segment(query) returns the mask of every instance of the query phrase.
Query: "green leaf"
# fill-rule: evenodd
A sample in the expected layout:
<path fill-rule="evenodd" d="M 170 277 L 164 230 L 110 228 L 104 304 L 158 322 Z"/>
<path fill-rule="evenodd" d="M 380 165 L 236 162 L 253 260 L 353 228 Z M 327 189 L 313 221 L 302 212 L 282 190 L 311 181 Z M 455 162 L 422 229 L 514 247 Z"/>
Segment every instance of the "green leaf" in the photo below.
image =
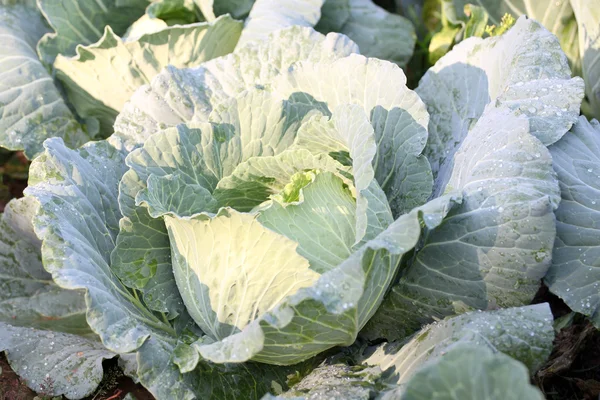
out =
<path fill-rule="evenodd" d="M 583 93 L 583 81 L 579 78 L 570 79 L 571 73 L 557 39 L 537 22 L 521 17 L 511 29 L 502 36 L 485 39 L 471 38 L 462 42 L 427 71 L 416 90 L 426 104 L 431 117 L 429 124 L 429 136 L 426 152 L 436 179 L 435 189 L 437 193 L 450 172 L 456 151 L 486 108 L 508 107 L 517 115 L 525 115 L 531 124 L 530 132 L 546 145 L 556 142 L 576 122 Z"/>
<path fill-rule="evenodd" d="M 464 12 L 469 18 L 465 26 L 465 30 L 463 36 L 464 38 L 468 38 L 473 36 L 478 37 L 482 37 L 485 31 L 489 16 L 483 7 L 470 4 L 466 4 L 464 8 Z"/>
<path fill-rule="evenodd" d="M 585 83 L 586 102 L 582 108 L 585 114 L 595 118 L 600 119 L 600 26 L 600 9 L 589 1 L 577 0 L 572 0 L 571 4 L 573 8 L 577 20 L 579 36 L 579 51 L 582 61 L 582 73 Z"/>
<path fill-rule="evenodd" d="M 520 400 L 524 399 L 537 400 L 545 400 L 544 396 L 537 387 L 533 386 L 529 381 L 529 373 L 523 364 L 501 353 L 496 353 L 486 347 L 469 344 L 460 344 L 448 351 L 444 356 L 419 370 L 406 384 L 401 390 L 400 400 L 417 400 L 434 398 L 441 400 L 478 400 L 493 399 Z"/>
<path fill-rule="evenodd" d="M 0 289 L 0 321 L 18 327 L 26 327 L 86 335 L 92 334 L 85 319 L 85 305 L 83 292 L 62 289 L 54 283 L 49 273 L 44 270 L 41 260 L 41 244 L 33 232 L 32 219 L 37 207 L 33 198 L 22 198 L 8 203 L 0 223 Z"/>
<path fill-rule="evenodd" d="M 39 60 L 35 48 L 38 39 L 47 32 L 42 18 L 36 8 L 20 4 L 0 5 L 0 35 L 2 39 L 0 43 L 0 69 L 2 73 L 0 84 L 0 146 L 13 150 L 23 150 L 28 158 L 32 158 L 42 151 L 41 143 L 48 137 L 63 137 L 69 146 L 76 147 L 90 140 L 90 136 L 79 124 L 65 103 L 51 76 Z"/>
<path fill-rule="evenodd" d="M 267 40 L 270 34 L 279 30 L 293 26 L 314 27 L 321 17 L 321 8 L 325 0 L 256 0 L 248 17 L 238 45 L 242 46 L 250 42 Z"/>
<path fill-rule="evenodd" d="M 322 9 L 322 17 L 315 28 L 323 33 L 331 31 L 338 32 L 346 35 L 358 45 L 363 55 L 370 57 L 392 61 L 402 66 L 406 65 L 412 56 L 416 40 L 416 35 L 412 23 L 406 18 L 399 15 L 393 14 L 374 4 L 372 0 L 327 0 Z"/>
<path fill-rule="evenodd" d="M 454 156 L 452 174 L 440 191 L 461 191 L 464 203 L 454 209 L 437 229 L 431 231 L 370 323 L 367 335 L 372 338 L 383 337 L 390 339 L 402 338 L 416 330 L 425 322 L 462 312 L 469 308 L 484 309 L 517 306 L 530 303 L 550 265 L 551 251 L 555 236 L 554 210 L 560 201 L 558 183 L 553 169 L 550 154 L 543 144 L 529 133 L 527 119 L 513 116 L 511 110 L 489 108 L 471 130 Z"/>
<path fill-rule="evenodd" d="M 144 10 L 149 2 L 144 0 L 38 0 L 38 6 L 55 32 L 46 34 L 38 44 L 38 51 L 43 62 L 52 65 L 57 55 L 74 56 L 77 45 L 90 45 L 96 42 L 102 37 L 104 29 L 107 25 L 118 35 L 123 34 L 132 23 L 144 14 Z"/>
<path fill-rule="evenodd" d="M 427 139 L 426 127 L 429 119 L 424 105 L 416 94 L 405 86 L 406 78 L 402 71 L 397 65 L 381 60 L 371 59 L 358 55 L 352 55 L 329 63 L 304 62 L 296 64 L 287 74 L 280 76 L 273 85 L 275 92 L 283 98 L 311 104 L 323 102 L 330 111 L 342 104 L 359 104 L 368 116 L 375 133 L 377 151 L 373 166 L 377 182 L 385 192 L 395 217 L 407 212 L 425 202 L 431 194 L 431 174 L 427 159 L 421 155 Z"/>
<path fill-rule="evenodd" d="M 244 19 L 250 11 L 255 0 L 216 0 L 194 0 L 206 20 L 211 21 L 221 15 L 229 13 L 234 19 Z"/>
<path fill-rule="evenodd" d="M 12 368 L 32 390 L 42 392 L 47 396 L 65 396 L 71 399 L 80 399 L 90 395 L 95 392 L 103 377 L 102 360 L 115 357 L 115 353 L 107 350 L 99 341 L 87 339 L 76 335 L 27 328 L 15 327 L 0 322 L 0 351 L 6 351 L 7 358 Z"/>
<path fill-rule="evenodd" d="M 563 299 L 571 309 L 590 317 L 596 326 L 600 327 L 600 266 L 597 261 L 600 251 L 600 225 L 598 221 L 600 217 L 600 126 L 597 120 L 589 122 L 582 116 L 572 130 L 550 148 L 561 189 L 562 200 L 556 212 L 557 235 L 553 255 L 553 263 L 545 279 L 551 291 Z"/>
<path fill-rule="evenodd" d="M 150 82 L 167 65 L 181 68 L 197 66 L 206 61 L 232 52 L 241 32 L 242 24 L 225 15 L 212 22 L 169 27 L 125 41 L 114 34 L 108 25 L 99 41 L 89 46 L 81 46 L 77 48 L 75 57 L 67 58 L 59 54 L 54 65 L 59 79 L 64 83 L 68 96 L 79 116 L 99 118 L 105 136 L 112 134 L 114 120 L 125 104 L 139 87 Z"/>
<path fill-rule="evenodd" d="M 506 14 L 510 15 L 516 19 L 524 15 L 531 19 L 537 21 L 553 34 L 558 37 L 562 44 L 567 44 L 568 47 L 563 46 L 571 65 L 577 65 L 579 62 L 579 56 L 577 35 L 571 36 L 571 29 L 569 21 L 573 19 L 573 11 L 569 0 L 478 0 L 476 5 L 483 9 L 489 16 L 489 24 L 499 28 L 503 25 L 502 20 Z M 457 14 L 462 15 L 465 6 L 472 2 L 472 0 L 452 0 L 447 1 Z"/>
<path fill-rule="evenodd" d="M 150 85 L 140 88 L 124 106 L 115 123 L 115 133 L 110 140 L 116 146 L 130 150 L 141 145 L 152 134 L 167 127 L 192 121 L 207 121 L 212 110 L 219 104 L 232 99 L 247 89 L 258 87 L 269 89 L 273 79 L 299 60 L 326 61 L 337 59 L 357 51 L 356 46 L 343 35 L 331 34 L 324 36 L 308 28 L 294 27 L 272 34 L 266 43 L 252 43 L 227 56 L 209 61 L 194 69 L 179 69 L 168 67 L 153 79 Z"/>
<path fill-rule="evenodd" d="M 491 311 L 469 313 L 432 324 L 423 328 L 407 342 L 399 342 L 385 343 L 366 350 L 362 364 L 372 366 L 379 366 L 384 373 L 387 384 L 402 385 L 409 381 L 421 371 L 445 358 L 448 351 L 462 343 L 483 346 L 494 352 L 501 352 L 524 363 L 532 373 L 541 367 L 551 352 L 554 335 L 552 324 L 553 318 L 548 303 Z"/>

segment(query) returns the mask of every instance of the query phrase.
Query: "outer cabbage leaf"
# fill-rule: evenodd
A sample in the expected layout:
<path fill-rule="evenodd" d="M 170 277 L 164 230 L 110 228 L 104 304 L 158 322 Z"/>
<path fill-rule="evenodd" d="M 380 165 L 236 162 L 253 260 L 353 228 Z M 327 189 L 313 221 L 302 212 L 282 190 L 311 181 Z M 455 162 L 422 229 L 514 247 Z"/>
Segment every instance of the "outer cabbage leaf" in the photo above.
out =
<path fill-rule="evenodd" d="M 482 309 L 517 306 L 530 303 L 550 265 L 551 251 L 555 236 L 554 210 L 560 201 L 558 184 L 549 152 L 541 142 L 530 134 L 526 118 L 513 116 L 511 110 L 489 107 L 464 140 L 454 159 L 453 171 L 449 181 L 442 190 L 460 191 L 464 198 L 463 203 L 452 211 L 439 228 L 429 233 L 413 260 L 401 273 L 399 282 L 394 286 L 365 333 L 369 337 L 401 338 L 419 328 L 423 323 L 472 308 Z"/>
<path fill-rule="evenodd" d="M 400 385 L 406 384 L 416 374 L 436 359 L 443 359 L 448 351 L 463 343 L 467 343 L 485 347 L 494 352 L 501 352 L 522 362 L 533 372 L 539 368 L 550 354 L 554 337 L 554 331 L 552 326 L 553 316 L 547 303 L 536 305 L 492 311 L 468 313 L 432 324 L 423 328 L 405 343 L 401 342 L 385 343 L 366 350 L 362 364 L 381 367 L 389 384 Z"/>
<path fill-rule="evenodd" d="M 69 399 L 80 399 L 92 394 L 97 388 L 103 377 L 102 360 L 115 357 L 115 353 L 109 351 L 98 341 L 84 338 L 77 335 L 26 328 L 16 327 L 0 322 L 0 351 L 6 351 L 7 358 L 11 366 L 32 390 L 43 392 L 48 396 L 59 396 L 64 395 Z"/>
<path fill-rule="evenodd" d="M 107 25 L 118 35 L 123 34 L 132 23 L 144 14 L 144 10 L 149 2 L 144 0 L 38 0 L 38 6 L 55 32 L 46 34 L 38 44 L 38 51 L 43 62 L 51 65 L 59 53 L 68 56 L 73 56 L 77 45 L 90 45 L 98 41 L 103 36 L 103 31 Z"/>
<path fill-rule="evenodd" d="M 600 10 L 597 4 L 595 6 L 591 0 L 572 0 L 571 2 L 577 20 L 579 36 L 579 48 L 581 57 L 582 69 L 582 73 L 585 83 L 586 101 L 582 106 L 582 111 L 587 115 L 595 118 L 600 119 Z"/>
<path fill-rule="evenodd" d="M 429 125 L 429 138 L 425 153 L 430 161 L 436 180 L 434 192 L 439 193 L 451 171 L 455 153 L 488 104 L 492 107 L 509 107 L 516 115 L 525 114 L 531 126 L 530 132 L 546 145 L 554 143 L 568 131 L 577 118 L 583 93 L 583 81 L 579 78 L 570 78 L 571 72 L 557 39 L 537 22 L 521 17 L 513 27 L 503 35 L 486 39 L 470 38 L 462 42 L 427 71 L 416 90 L 426 104 L 431 117 Z"/>
<path fill-rule="evenodd" d="M 597 120 L 589 122 L 582 116 L 572 130 L 550 148 L 560 184 L 562 200 L 556 212 L 557 224 L 557 237 L 554 248 L 552 265 L 545 279 L 551 291 L 563 299 L 571 309 L 590 317 L 596 326 L 600 327 L 600 165 L 600 126 Z"/>
<path fill-rule="evenodd" d="M 265 43 L 250 43 L 232 54 L 209 61 L 196 68 L 180 69 L 168 67 L 153 79 L 150 85 L 140 88 L 125 105 L 115 124 L 115 134 L 110 139 L 112 143 L 130 150 L 141 145 L 150 135 L 164 128 L 186 122 L 206 121 L 215 106 L 236 96 L 248 88 L 257 87 L 269 88 L 273 79 L 299 60 L 309 60 L 315 62 L 324 62 L 336 59 L 358 51 L 357 46 L 342 35 L 332 34 L 324 36 L 309 28 L 293 27 L 272 34 Z"/>
<path fill-rule="evenodd" d="M 122 154 L 105 142 L 90 143 L 78 150 L 68 150 L 58 138 L 45 142 L 46 151 L 33 162 L 27 195 L 35 197 L 41 204 L 34 221 L 35 233 L 43 240 L 42 255 L 45 267 L 53 274 L 53 280 L 63 287 L 73 289 L 85 289 L 87 293 L 87 322 L 100 337 L 105 347 L 118 353 L 136 352 L 138 367 L 136 373 L 141 383 L 157 398 L 191 399 L 196 398 L 216 399 L 259 398 L 274 385 L 286 389 L 286 376 L 305 367 L 301 365 L 286 369 L 250 364 L 238 366 L 215 365 L 203 362 L 192 372 L 182 374 L 172 360 L 178 339 L 174 326 L 186 326 L 184 315 L 169 325 L 148 309 L 125 287 L 111 270 L 109 256 L 115 244 L 120 214 L 116 197 L 118 182 L 126 168 Z"/>
<path fill-rule="evenodd" d="M 372 0 L 326 0 L 321 11 L 323 15 L 315 28 L 322 32 L 336 31 L 345 34 L 357 44 L 365 56 L 393 61 L 401 65 L 406 65 L 412 56 L 416 40 L 414 28 L 411 22 L 402 16 L 390 13 L 372 2 Z"/>
<path fill-rule="evenodd" d="M 36 209 L 35 199 L 27 198 L 9 201 L 0 222 L 0 295 L 0 321 L 19 327 L 29 327 L 85 335 L 91 334 L 85 318 L 85 304 L 82 292 L 62 289 L 53 282 L 49 273 L 44 270 L 41 260 L 41 244 L 35 235 L 31 220 Z"/>
<path fill-rule="evenodd" d="M 523 399 L 538 400 L 545 400 L 544 396 L 537 387 L 533 386 L 529 381 L 529 372 L 523 364 L 501 353 L 496 353 L 485 347 L 468 344 L 462 344 L 454 347 L 439 359 L 425 366 L 417 372 L 401 391 L 400 400 L 415 400 L 435 398 L 441 400 L 491 400 L 496 399 L 519 400 Z M 383 395 L 381 399 L 389 399 L 398 398 L 396 392 Z"/>
<path fill-rule="evenodd" d="M 313 27 L 319 20 L 321 16 L 321 8 L 326 0 L 257 0 L 254 4 L 247 19 L 238 45 L 241 46 L 253 41 L 265 41 L 272 32 L 296 25 L 307 27 Z"/>
<path fill-rule="evenodd" d="M 279 77 L 273 85 L 274 91 L 283 98 L 310 104 L 326 104 L 329 110 L 334 110 L 339 104 L 357 104 L 363 107 L 374 129 L 377 146 L 377 153 L 373 163 L 375 178 L 386 194 L 395 217 L 400 215 L 424 203 L 431 194 L 431 172 L 427 159 L 421 155 L 427 139 L 426 127 L 430 119 L 424 105 L 416 94 L 405 86 L 406 77 L 398 66 L 388 62 L 356 55 L 351 55 L 330 63 L 301 62 L 297 64 L 286 74 Z"/>
<path fill-rule="evenodd" d="M 54 64 L 58 77 L 64 84 L 68 95 L 78 114 L 83 117 L 94 117 L 99 119 L 105 136 L 112 134 L 114 119 L 126 102 L 140 86 L 147 84 L 167 65 L 181 68 L 196 66 L 208 60 L 228 54 L 233 50 L 241 32 L 242 24 L 226 16 L 209 23 L 200 23 L 181 26 L 166 27 L 156 32 L 143 35 L 133 41 L 122 41 L 108 25 L 99 41 L 89 46 L 81 46 L 77 48 L 75 57 L 69 58 L 59 55 Z"/>
<path fill-rule="evenodd" d="M 46 137 L 60 136 L 71 146 L 75 147 L 89 140 L 89 136 L 76 120 L 64 101 L 51 76 L 38 59 L 35 49 L 37 42 L 47 31 L 42 18 L 35 6 L 30 7 L 24 4 L 3 4 L 0 7 L 0 66 L 2 73 L 0 85 L 0 145 L 11 150 L 23 150 L 28 158 L 32 158 L 42 150 L 41 144 Z"/>
<path fill-rule="evenodd" d="M 358 344 L 330 357 L 288 391 L 276 396 L 265 396 L 264 399 L 282 399 L 323 400 L 333 398 L 357 400 L 380 399 L 488 399 L 508 398 L 517 400 L 541 398 L 538 391 L 529 384 L 529 367 L 531 371 L 541 365 L 550 352 L 553 338 L 552 315 L 547 304 L 491 312 L 467 314 L 427 326 L 406 343 L 386 343 L 365 349 Z"/>

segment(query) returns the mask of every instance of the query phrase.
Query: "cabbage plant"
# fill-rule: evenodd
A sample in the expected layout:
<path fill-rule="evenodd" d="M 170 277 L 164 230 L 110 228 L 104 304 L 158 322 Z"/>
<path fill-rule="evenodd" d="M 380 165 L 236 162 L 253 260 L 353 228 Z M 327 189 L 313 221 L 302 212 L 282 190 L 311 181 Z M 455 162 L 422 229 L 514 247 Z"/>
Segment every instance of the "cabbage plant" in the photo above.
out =
<path fill-rule="evenodd" d="M 121 368 L 159 399 L 357 398 L 415 399 L 459 391 L 462 398 L 543 398 L 527 379 L 548 357 L 553 341 L 552 314 L 547 304 L 529 305 L 544 278 L 554 291 L 588 288 L 578 280 L 566 288 L 560 274 L 579 277 L 587 263 L 572 261 L 575 249 L 582 217 L 562 210 L 586 206 L 594 186 L 581 188 L 597 152 L 597 124 L 579 116 L 585 83 L 573 77 L 559 40 L 536 21 L 521 16 L 503 36 L 465 39 L 427 71 L 415 91 L 406 87 L 406 75 L 397 63 L 365 55 L 364 46 L 342 33 L 355 16 L 336 10 L 339 20 L 327 20 L 328 11 L 362 2 L 309 1 L 277 11 L 272 1 L 228 2 L 240 7 L 234 17 L 249 15 L 245 27 L 220 10 L 222 2 L 155 1 L 120 38 L 109 25 L 99 40 L 74 47 L 71 32 L 58 26 L 38 44 L 43 82 L 55 85 L 41 62 L 52 63 L 76 112 L 75 123 L 111 132 L 108 138 L 78 146 L 58 136 L 46 139 L 31 165 L 26 198 L 11 201 L 0 222 L 0 286 L 0 349 L 31 388 L 38 390 L 52 382 L 52 395 L 82 398 L 94 392 L 102 376 L 102 360 L 118 357 Z M 562 154 L 579 147 L 581 161 L 570 165 Z M 189 28 L 198 39 L 193 49 L 185 48 Z M 126 84 L 108 87 L 115 69 Z M 71 8 L 45 10 L 47 19 Z M 123 31 L 132 21 L 113 27 Z M 31 10 L 26 3 L 13 10 Z"/>

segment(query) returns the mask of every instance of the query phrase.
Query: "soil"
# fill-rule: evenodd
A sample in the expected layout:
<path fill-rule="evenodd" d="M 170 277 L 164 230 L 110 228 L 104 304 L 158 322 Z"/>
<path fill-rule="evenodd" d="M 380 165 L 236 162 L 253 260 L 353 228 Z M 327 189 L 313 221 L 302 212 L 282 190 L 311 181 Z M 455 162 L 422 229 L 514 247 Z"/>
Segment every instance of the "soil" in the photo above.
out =
<path fill-rule="evenodd" d="M 557 334 L 554 341 L 553 350 L 546 364 L 535 374 L 533 381 L 542 391 L 548 400 L 600 400 L 600 331 L 581 315 L 572 313 L 568 307 L 556 296 L 550 293 L 544 285 L 535 298 L 534 303 L 548 302 L 551 306 L 555 319 L 562 317 L 569 321 Z"/>

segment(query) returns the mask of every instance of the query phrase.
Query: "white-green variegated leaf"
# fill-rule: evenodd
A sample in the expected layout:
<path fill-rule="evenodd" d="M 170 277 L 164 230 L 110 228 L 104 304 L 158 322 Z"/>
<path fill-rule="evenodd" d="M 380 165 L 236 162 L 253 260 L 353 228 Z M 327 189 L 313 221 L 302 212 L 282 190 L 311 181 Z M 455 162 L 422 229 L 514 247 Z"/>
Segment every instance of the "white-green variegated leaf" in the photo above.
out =
<path fill-rule="evenodd" d="M 115 135 L 111 138 L 111 142 L 130 150 L 141 145 L 150 135 L 166 127 L 188 122 L 207 121 L 210 114 L 216 105 L 229 100 L 249 88 L 262 87 L 269 89 L 273 79 L 299 60 L 308 60 L 314 62 L 325 62 L 339 58 L 358 51 L 356 45 L 343 35 L 331 34 L 324 36 L 309 28 L 293 27 L 272 34 L 265 43 L 250 43 L 232 54 L 209 61 L 196 68 L 186 69 L 167 68 L 153 79 L 150 85 L 140 88 L 125 105 L 115 124 Z"/>
<path fill-rule="evenodd" d="M 555 168 L 559 178 L 562 200 L 556 212 L 557 224 L 557 238 L 554 249 L 552 265 L 545 279 L 551 291 L 563 299 L 571 309 L 590 317 L 596 326 L 600 327 L 600 152 L 600 124 L 595 119 L 590 123 L 582 115 L 572 130 L 550 148 Z"/>
<path fill-rule="evenodd" d="M 38 50 L 43 62 L 50 65 L 54 62 L 57 55 L 74 56 L 77 45 L 90 45 L 96 42 L 102 37 L 104 30 L 107 25 L 118 35 L 123 34 L 131 24 L 144 14 L 145 9 L 149 2 L 145 0 L 38 0 L 38 5 L 48 22 L 55 32 L 46 34 L 38 44 Z"/>
<path fill-rule="evenodd" d="M 82 292 L 62 289 L 54 283 L 49 273 L 44 270 L 41 259 L 41 244 L 33 231 L 32 220 L 37 208 L 35 200 L 30 198 L 22 198 L 8 203 L 0 223 L 0 321 L 18 327 L 28 327 L 86 335 L 92 334 L 85 319 L 85 302 Z"/>
<path fill-rule="evenodd" d="M 473 37 L 462 42 L 427 71 L 416 90 L 426 104 L 431 117 L 429 125 L 429 138 L 425 153 L 430 161 L 436 180 L 434 192 L 438 193 L 451 172 L 454 156 L 464 139 L 480 117 L 488 104 L 492 107 L 507 107 L 516 115 L 525 115 L 530 125 L 530 132 L 546 145 L 554 143 L 568 131 L 577 118 L 583 94 L 583 81 L 579 78 L 572 78 L 566 58 L 556 38 L 537 22 L 522 16 L 511 29 L 501 36 L 482 39 Z"/>
<path fill-rule="evenodd" d="M 307 27 L 314 27 L 321 17 L 321 8 L 325 0 L 256 0 L 245 23 L 245 26 L 239 41 L 239 46 L 243 46 L 247 43 L 255 41 L 263 41 L 267 40 L 270 34 L 279 30 L 287 28 L 295 25 Z"/>
<path fill-rule="evenodd" d="M 370 323 L 366 335 L 370 337 L 402 338 L 419 328 L 425 322 L 462 312 L 467 308 L 482 309 L 525 305 L 531 301 L 549 267 L 555 234 L 554 210 L 560 201 L 558 184 L 549 152 L 543 144 L 528 132 L 528 124 L 525 117 L 515 117 L 510 110 L 488 107 L 455 154 L 450 179 L 441 190 L 462 192 L 463 204 L 454 208 L 438 228 L 430 232 L 407 268 L 402 271 L 400 278 Z"/>
<path fill-rule="evenodd" d="M 513 400 L 545 400 L 544 396 L 539 389 L 530 383 L 530 373 L 523 364 L 504 354 L 495 352 L 484 346 L 467 343 L 461 343 L 452 348 L 442 357 L 426 365 L 416 373 L 406 384 L 403 388 L 384 394 L 381 400 L 422 400 L 426 399 L 447 400 L 494 400 L 498 399 Z"/>
<path fill-rule="evenodd" d="M 336 266 L 322 272 L 315 284 L 299 289 L 293 296 L 283 297 L 276 307 L 272 308 L 244 327 L 241 331 L 214 343 L 199 344 L 198 350 L 203 358 L 219 363 L 241 362 L 251 360 L 272 364 L 284 365 L 296 363 L 337 345 L 350 345 L 354 340 L 358 332 L 378 307 L 389 284 L 394 277 L 400 256 L 413 249 L 420 236 L 420 224 L 424 221 L 440 221 L 457 201 L 452 197 L 442 197 L 422 207 L 402 216 L 377 236 Z M 295 239 L 306 256 L 314 258 L 317 243 L 328 248 L 327 236 L 320 234 L 314 236 L 298 234 L 309 221 L 304 214 L 320 202 L 327 203 L 327 199 L 320 196 L 320 191 L 309 193 L 310 185 L 303 189 L 304 201 L 288 204 L 273 211 L 277 213 L 278 220 L 269 218 L 270 230 L 285 229 L 287 224 L 296 224 L 300 229 L 286 232 L 296 233 Z M 344 227 L 324 224 L 310 229 L 336 232 Z M 349 240 L 355 238 L 348 230 L 340 239 Z M 309 195 L 316 197 L 313 201 L 306 200 Z M 342 218 L 338 215 L 325 218 Z M 354 226 L 347 222 L 346 227 Z"/>
<path fill-rule="evenodd" d="M 0 80 L 0 146 L 13 150 L 23 150 L 27 158 L 32 158 L 43 150 L 41 144 L 48 137 L 60 136 L 71 146 L 75 147 L 89 140 L 89 135 L 76 120 L 61 96 L 52 77 L 39 60 L 36 51 L 36 45 L 41 36 L 48 31 L 36 7 L 22 4 L 0 4 L 0 70 L 2 74 Z"/>
<path fill-rule="evenodd" d="M 286 375 L 304 372 L 301 364 L 286 369 L 255 365 L 225 366 L 204 363 L 192 372 L 182 374 L 172 360 L 178 340 L 176 329 L 183 317 L 176 319 L 172 326 L 145 307 L 120 281 L 112 271 L 109 261 L 109 256 L 115 245 L 120 215 L 116 195 L 119 180 L 125 170 L 123 155 L 105 142 L 92 143 L 74 151 L 67 149 L 60 140 L 52 139 L 45 142 L 46 151 L 32 163 L 28 195 L 35 197 L 41 204 L 33 223 L 36 233 L 43 241 L 42 256 L 45 267 L 53 274 L 53 279 L 64 288 L 87 290 L 87 320 L 90 326 L 101 338 L 105 348 L 116 353 L 137 352 L 137 378 L 156 398 L 177 399 L 209 398 L 214 399 L 258 399 L 275 385 L 286 389 Z M 35 355 L 39 357 L 37 346 Z"/>
<path fill-rule="evenodd" d="M 239 213 L 232 209 L 222 209 L 216 216 L 203 215 L 190 219 L 166 218 L 166 224 L 169 231 L 174 256 L 173 267 L 176 279 L 188 311 L 202 330 L 215 339 L 220 340 L 240 331 L 252 321 L 277 305 L 283 298 L 295 294 L 300 288 L 311 286 L 319 278 L 318 268 L 309 268 L 309 261 L 297 253 L 298 242 L 266 228 L 255 214 Z M 270 272 L 276 265 L 278 270 L 277 275 Z M 243 353 L 239 357 L 248 358 Z"/>
<path fill-rule="evenodd" d="M 600 7 L 592 0 L 570 0 L 574 10 L 578 26 L 579 40 L 579 53 L 580 51 L 582 73 L 585 83 L 586 102 L 582 106 L 582 111 L 588 116 L 600 119 Z"/>
<path fill-rule="evenodd" d="M 352 55 L 329 63 L 300 62 L 293 67 L 288 73 L 283 75 L 273 84 L 274 90 L 281 97 L 295 101 L 327 107 L 330 111 L 342 104 L 358 104 L 364 109 L 374 129 L 377 152 L 372 164 L 377 181 L 386 194 L 392 210 L 396 217 L 424 203 L 431 194 L 431 171 L 427 159 L 421 154 L 427 140 L 427 127 L 429 116 L 424 105 L 417 95 L 406 87 L 406 77 L 397 65 L 384 61 L 366 58 L 359 55 Z"/>
<path fill-rule="evenodd" d="M 326 0 L 321 11 L 323 15 L 315 28 L 322 32 L 335 31 L 346 35 L 359 46 L 361 53 L 367 56 L 392 61 L 405 66 L 412 56 L 416 40 L 415 29 L 409 20 L 399 15 L 390 13 L 377 5 L 371 0 Z"/>
<path fill-rule="evenodd" d="M 116 357 L 116 354 L 108 350 L 98 341 L 71 334 L 11 326 L 5 323 L 0 322 L 0 351 L 5 351 L 7 359 L 13 369 L 32 390 L 43 393 L 47 396 L 60 396 L 64 395 L 69 399 L 80 399 L 90 395 L 95 392 L 103 377 L 102 360 Z"/>
<path fill-rule="evenodd" d="M 387 374 L 387 383 L 395 385 L 404 385 L 427 365 L 444 358 L 448 351 L 460 344 L 465 343 L 483 346 L 494 352 L 500 352 L 512 357 L 526 365 L 532 373 L 542 365 L 551 352 L 554 333 L 552 325 L 553 316 L 547 303 L 536 305 L 492 311 L 469 313 L 432 324 L 423 328 L 407 342 L 386 343 L 368 349 L 364 355 L 363 365 L 378 366 Z"/>
<path fill-rule="evenodd" d="M 210 23 L 200 23 L 167 27 L 155 32 L 145 34 L 134 40 L 123 41 L 107 26 L 103 35 L 98 42 L 88 46 L 81 46 L 77 48 L 75 57 L 58 56 L 54 64 L 58 78 L 63 82 L 68 96 L 79 116 L 96 118 L 100 120 L 102 129 L 107 137 L 112 133 L 114 120 L 125 104 L 139 87 L 148 83 L 167 65 L 180 68 L 193 67 L 211 59 L 225 55 L 233 51 L 241 32 L 242 24 L 225 15 Z"/>

